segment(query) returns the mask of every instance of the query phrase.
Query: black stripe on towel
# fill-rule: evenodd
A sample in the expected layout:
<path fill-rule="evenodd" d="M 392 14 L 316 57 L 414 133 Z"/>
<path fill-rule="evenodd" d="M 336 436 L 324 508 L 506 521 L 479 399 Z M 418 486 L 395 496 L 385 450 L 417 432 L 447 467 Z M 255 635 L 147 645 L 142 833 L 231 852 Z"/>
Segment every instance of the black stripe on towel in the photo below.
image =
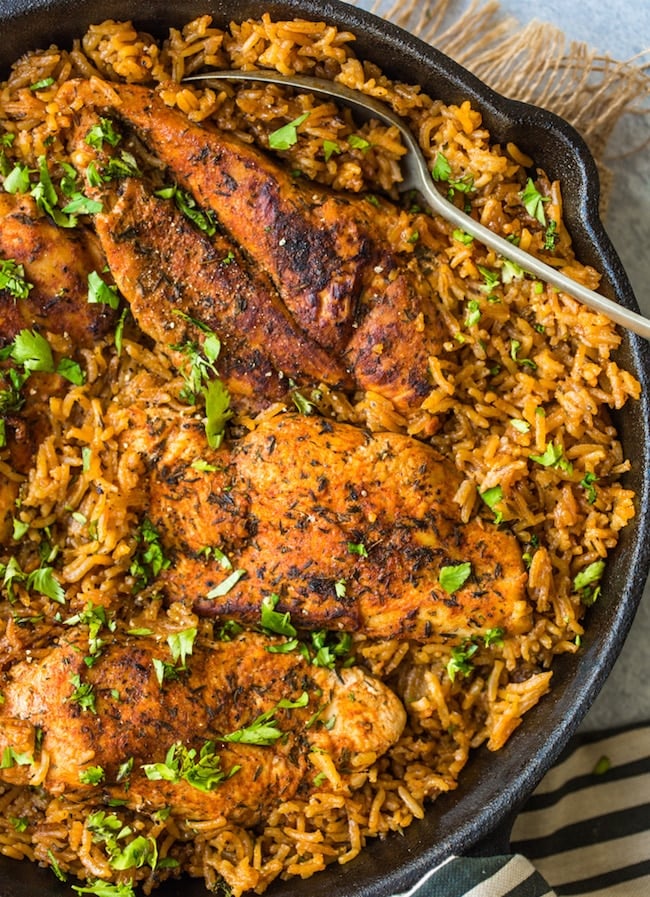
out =
<path fill-rule="evenodd" d="M 580 821 L 558 829 L 548 836 L 513 842 L 513 849 L 527 857 L 533 862 L 538 859 L 566 851 L 608 842 L 647 831 L 650 818 L 650 804 L 644 804 Z"/>
<path fill-rule="evenodd" d="M 578 895 L 582 896 L 596 890 L 610 889 L 617 885 L 645 877 L 650 877 L 650 859 L 628 866 L 624 866 L 618 869 L 613 869 L 606 873 L 563 884 L 556 892 L 563 897 L 574 897 Z M 642 892 L 638 890 L 638 896 L 642 897 Z"/>
<path fill-rule="evenodd" d="M 547 792 L 535 793 L 527 800 L 524 812 L 540 810 L 550 807 L 566 796 L 586 788 L 597 788 L 601 781 L 622 781 L 629 778 L 648 773 L 650 762 L 648 758 L 644 758 L 611 768 L 606 772 L 606 777 L 601 780 L 592 772 L 572 778 L 565 782 L 557 789 Z"/>

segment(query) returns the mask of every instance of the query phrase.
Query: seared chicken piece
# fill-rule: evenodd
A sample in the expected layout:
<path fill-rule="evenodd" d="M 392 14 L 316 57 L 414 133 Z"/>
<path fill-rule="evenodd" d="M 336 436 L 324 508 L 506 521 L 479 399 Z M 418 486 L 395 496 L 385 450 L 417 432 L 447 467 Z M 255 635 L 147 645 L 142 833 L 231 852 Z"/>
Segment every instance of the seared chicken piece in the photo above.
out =
<path fill-rule="evenodd" d="M 97 241 L 86 231 L 61 229 L 40 213 L 34 199 L 28 195 L 16 196 L 0 192 L 0 259 L 13 261 L 23 266 L 25 282 L 31 286 L 26 297 L 16 297 L 7 289 L 0 289 L 0 347 L 10 344 L 19 332 L 26 329 L 68 336 L 73 347 L 90 347 L 114 326 L 116 313 L 107 306 L 88 303 L 88 275 L 93 271 L 101 271 L 105 264 Z M 37 446 L 50 430 L 45 407 L 51 395 L 62 393 L 65 381 L 57 375 L 39 372 L 32 374 L 22 391 L 18 409 L 2 408 L 6 439 L 12 465 L 17 472 L 26 473 L 31 466 Z M 0 474 L 0 541 L 4 542 L 10 537 L 19 481 Z M 0 372 L 0 391 L 9 385 Z"/>
<path fill-rule="evenodd" d="M 351 371 L 357 386 L 384 394 L 401 410 L 415 409 L 430 392 L 429 357 L 440 353 L 446 333 L 431 287 L 412 257 L 403 257 L 392 248 L 387 234 L 392 208 L 379 212 L 364 199 L 340 197 L 312 184 L 296 183 L 289 174 L 260 152 L 224 134 L 191 123 L 183 114 L 167 107 L 153 90 L 131 85 L 106 85 L 92 81 L 69 83 L 60 98 L 75 109 L 95 107 L 116 117 L 136 130 L 138 138 L 157 156 L 176 180 L 204 208 L 212 210 L 252 271 L 264 271 L 299 328 L 331 356 L 333 362 Z M 128 279 L 122 283 L 113 232 L 121 233 L 120 224 L 115 225 L 110 204 L 97 227 L 116 277 L 132 302 Z M 311 358 L 287 356 L 308 375 Z M 157 294 L 168 306 L 179 301 L 169 289 L 165 295 Z M 82 138 L 75 143 L 82 160 L 88 154 Z M 178 281 L 172 259 L 163 271 Z M 224 300 L 212 293 L 217 309 Z M 130 251 L 123 244 L 118 251 Z"/>
<path fill-rule="evenodd" d="M 13 260 L 24 267 L 25 279 L 32 287 L 26 299 L 17 299 L 6 290 L 0 290 L 0 346 L 9 343 L 21 329 L 28 328 L 60 334 L 68 334 L 75 346 L 91 346 L 114 326 L 115 314 L 109 306 L 88 303 L 88 275 L 93 271 L 101 271 L 105 263 L 96 241 L 86 231 L 61 229 L 40 213 L 32 197 L 0 193 L 0 259 Z"/>
<path fill-rule="evenodd" d="M 0 755 L 21 755 L 21 762 L 0 770 L 0 780 L 27 785 L 45 757 L 49 762 L 43 786 L 50 793 L 92 794 L 125 801 L 128 807 L 149 812 L 168 807 L 179 818 L 197 820 L 225 820 L 247 826 L 255 825 L 279 802 L 314 789 L 313 781 L 318 768 L 309 762 L 312 751 L 328 753 L 341 776 L 368 767 L 400 737 L 406 717 L 399 699 L 385 686 L 356 667 L 338 672 L 309 664 L 300 653 L 278 654 L 265 650 L 273 643 L 261 635 L 247 632 L 228 642 L 195 643 L 182 668 L 160 682 L 153 662 L 171 665 L 171 651 L 164 641 L 121 634 L 110 637 L 91 669 L 83 662 L 87 646 L 79 635 L 61 641 L 41 660 L 16 664 L 5 678 L 0 721 Z M 222 770 L 223 780 L 201 788 L 172 772 L 174 763 L 194 749 L 196 765 L 207 742 L 210 768 Z M 267 712 L 282 734 L 265 745 L 223 741 L 225 736 L 247 727 Z M 81 781 L 91 767 L 101 767 L 102 783 L 91 784 Z M 179 744 L 162 775 L 152 774 L 151 764 L 165 764 L 169 749 Z M 42 730 L 42 746 L 36 747 L 36 729 Z M 279 701 L 298 705 L 278 708 Z"/>
<path fill-rule="evenodd" d="M 261 397 L 271 402 L 286 395 L 289 383 L 283 374 L 301 381 L 306 375 L 313 382 L 323 381 L 333 386 L 351 385 L 346 370 L 296 326 L 261 271 L 251 275 L 239 249 L 224 237 L 206 238 L 171 202 L 155 197 L 139 179 L 126 179 L 116 190 L 107 185 L 94 193 L 102 198 L 106 211 L 95 216 L 96 227 L 114 277 L 142 330 L 162 345 L 178 346 L 187 340 L 201 341 L 204 334 L 191 323 L 196 320 L 216 332 L 224 345 L 219 361 L 220 373 L 232 394 L 244 396 L 259 407 Z"/>
<path fill-rule="evenodd" d="M 286 414 L 262 424 L 231 447 L 209 452 L 200 421 L 167 432 L 166 438 L 134 429 L 123 435 L 154 456 L 149 514 L 173 560 L 161 579 L 171 600 L 181 600 L 202 614 L 235 618 L 251 624 L 259 622 L 262 599 L 275 593 L 280 596 L 279 610 L 289 611 L 296 627 L 359 631 L 371 637 L 425 639 L 439 634 L 475 635 L 499 626 L 511 634 L 529 630 L 532 611 L 525 598 L 525 574 L 516 538 L 475 517 L 464 525 L 453 497 L 461 480 L 455 468 L 429 447 L 409 437 L 392 433 L 370 434 L 358 428 L 313 417 Z M 242 574 L 229 590 L 221 587 L 227 576 L 211 549 L 219 549 Z M 467 581 L 448 586 L 449 568 L 466 564 Z"/>

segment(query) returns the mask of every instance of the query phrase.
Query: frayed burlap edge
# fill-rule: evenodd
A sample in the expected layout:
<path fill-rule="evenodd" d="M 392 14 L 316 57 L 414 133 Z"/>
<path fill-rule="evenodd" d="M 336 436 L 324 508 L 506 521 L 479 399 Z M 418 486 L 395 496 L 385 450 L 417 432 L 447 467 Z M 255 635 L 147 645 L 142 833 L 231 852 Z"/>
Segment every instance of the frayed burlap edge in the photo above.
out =
<path fill-rule="evenodd" d="M 402 27 L 449 55 L 498 92 L 510 97 L 537 105 L 556 113 L 573 125 L 588 145 L 599 167 L 603 206 L 606 202 L 611 182 L 611 173 L 606 162 L 606 153 L 624 155 L 647 148 L 650 138 L 641 146 L 611 149 L 608 144 L 617 125 L 625 115 L 650 115 L 650 49 L 636 60 L 619 61 L 593 50 L 585 42 L 569 41 L 560 28 L 537 20 L 524 25 L 503 12 L 497 0 L 474 0 L 461 12 L 457 0 L 399 0 L 383 17 Z M 380 8 L 376 2 L 373 13 Z"/>

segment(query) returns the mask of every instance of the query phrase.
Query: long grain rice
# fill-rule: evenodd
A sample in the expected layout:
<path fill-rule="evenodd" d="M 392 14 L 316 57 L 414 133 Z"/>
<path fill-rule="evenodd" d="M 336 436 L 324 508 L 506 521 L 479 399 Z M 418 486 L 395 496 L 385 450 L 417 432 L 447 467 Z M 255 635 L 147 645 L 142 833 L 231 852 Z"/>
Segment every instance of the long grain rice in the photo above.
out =
<path fill-rule="evenodd" d="M 455 498 L 465 521 L 478 512 L 492 518 L 480 495 L 500 486 L 499 518 L 515 533 L 529 562 L 528 597 L 536 612 L 530 633 L 478 645 L 470 674 L 451 676 L 449 664 L 462 642 L 441 635 L 425 645 L 355 639 L 357 659 L 396 690 L 405 700 L 410 719 L 402 738 L 388 754 L 344 781 L 328 756 L 310 755 L 324 785 L 307 799 L 281 803 L 258 829 L 247 831 L 218 819 L 193 823 L 128 812 L 129 825 L 158 843 L 159 855 L 176 863 L 151 875 L 146 868 L 128 872 L 148 892 L 166 876 L 184 871 L 203 878 L 211 891 L 225 883 L 235 897 L 249 890 L 260 894 L 275 878 L 309 877 L 333 862 L 351 862 L 370 837 L 385 836 L 422 817 L 437 794 L 455 788 L 472 749 L 482 744 L 497 751 L 551 686 L 553 657 L 579 649 L 585 610 L 571 583 L 578 572 L 607 555 L 634 513 L 634 495 L 619 483 L 628 466 L 609 415 L 639 395 L 639 384 L 612 358 L 621 337 L 607 320 L 553 289 L 519 277 L 488 292 L 481 270 L 501 267 L 496 255 L 456 239 L 450 226 L 418 209 L 403 209 L 390 236 L 398 252 L 422 255 L 450 335 L 442 354 L 429 361 L 433 389 L 421 408 L 409 415 L 399 414 L 388 400 L 370 392 L 349 397 L 323 387 L 316 399 L 320 413 L 377 431 L 394 430 L 426 440 L 455 463 L 463 478 Z M 371 121 L 357 126 L 347 109 L 275 86 L 225 84 L 211 88 L 178 84 L 184 76 L 206 67 L 269 68 L 330 78 L 384 100 L 408 121 L 430 163 L 443 149 L 457 179 L 473 178 L 472 209 L 483 223 L 500 228 L 528 250 L 542 252 L 540 230 L 511 211 L 533 162 L 515 144 L 495 145 L 469 102 L 449 106 L 412 86 L 390 82 L 376 66 L 354 57 L 354 36 L 320 22 L 275 22 L 268 15 L 221 30 L 203 15 L 158 43 L 126 21 L 95 24 L 69 50 L 41 49 L 18 60 L 0 92 L 0 123 L 15 139 L 7 155 L 34 168 L 43 153 L 59 164 L 67 160 L 61 131 L 70 124 L 70 112 L 57 101 L 58 90 L 71 76 L 148 84 L 194 121 L 208 123 L 267 149 L 270 132 L 308 110 L 302 140 L 282 154 L 287 166 L 334 189 L 396 197 L 404 148 L 395 130 Z M 13 468 L 6 449 L 0 450 L 0 478 L 22 495 L 17 517 L 30 533 L 18 547 L 7 537 L 2 562 L 15 553 L 24 570 L 34 566 L 39 538 L 63 520 L 61 577 L 69 607 L 81 609 L 90 601 L 108 608 L 129 601 L 135 526 L 146 508 L 140 455 L 119 445 L 133 408 L 153 406 L 166 418 L 195 413 L 177 399 L 183 381 L 168 357 L 131 331 L 118 352 L 111 338 L 82 353 L 87 383 L 48 400 L 52 434 L 41 442 L 27 478 Z M 39 862 L 77 876 L 123 882 L 85 824 L 97 805 L 9 784 L 0 786 L 0 853 Z M 20 623 L 49 617 L 49 604 L 17 585 L 12 601 L 0 601 L 0 658 L 5 666 L 47 653 L 52 624 Z M 548 183 L 546 213 L 556 224 L 556 249 L 548 261 L 594 289 L 598 273 L 576 261 L 562 217 L 561 184 Z M 132 610 L 130 625 L 168 634 L 189 624 L 175 605 L 168 613 L 155 598 Z M 561 447 L 570 467 L 531 465 L 530 455 L 543 454 L 550 442 Z M 48 761 L 45 752 L 31 784 L 44 782 Z M 323 139 L 334 142 L 341 151 L 324 161 Z M 593 501 L 583 485 L 588 474 L 598 479 Z M 468 324 L 471 301 L 480 304 L 480 317 Z M 237 423 L 252 430 L 260 421 L 244 416 Z M 349 136 L 361 135 L 370 145 L 362 151 Z M 51 78 L 49 87 L 32 92 L 30 85 Z M 267 408 L 261 419 L 281 413 L 285 406 Z"/>

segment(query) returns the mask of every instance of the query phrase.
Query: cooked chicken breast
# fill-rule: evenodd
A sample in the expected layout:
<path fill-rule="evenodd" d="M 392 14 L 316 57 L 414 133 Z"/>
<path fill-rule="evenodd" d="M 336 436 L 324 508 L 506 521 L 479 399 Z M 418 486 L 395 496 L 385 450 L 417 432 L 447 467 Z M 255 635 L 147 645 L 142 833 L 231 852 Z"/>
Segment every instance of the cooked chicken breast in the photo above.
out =
<path fill-rule="evenodd" d="M 137 138 L 167 167 L 168 175 L 191 194 L 200 207 L 213 211 L 229 241 L 237 267 L 244 264 L 255 279 L 261 270 L 303 335 L 329 354 L 331 363 L 351 372 L 357 386 L 384 394 L 401 410 L 415 409 L 430 392 L 429 357 L 438 354 L 447 335 L 431 288 L 412 255 L 403 257 L 392 247 L 387 233 L 393 213 L 389 204 L 380 212 L 362 198 L 341 197 L 316 186 L 298 182 L 261 152 L 222 133 L 191 123 L 182 113 L 167 107 L 153 90 L 131 85 L 109 85 L 93 81 L 67 84 L 61 99 L 77 110 L 94 107 L 136 130 Z M 132 285 L 139 280 L 137 272 L 124 276 L 119 254 L 133 252 L 132 240 L 125 241 L 119 210 L 108 191 L 105 211 L 98 219 L 98 231 L 119 284 L 130 301 L 134 301 Z M 167 317 L 163 307 L 174 307 L 187 287 L 186 265 L 176 261 L 171 252 L 158 274 L 172 283 L 154 295 L 158 316 Z M 86 132 L 76 128 L 74 140 L 79 171 L 86 172 L 89 149 L 84 139 Z M 284 363 L 297 365 L 309 376 L 312 357 L 287 353 Z M 218 309 L 225 301 L 216 284 L 208 295 Z M 140 220 L 130 234 L 137 241 L 147 229 Z M 144 250 L 132 264 L 142 268 Z M 203 258 L 203 250 L 197 248 L 196 259 Z M 198 316 L 204 320 L 206 301 Z M 253 315 L 264 314 L 260 305 Z M 269 290 L 260 302 L 268 302 Z"/>
<path fill-rule="evenodd" d="M 115 312 L 107 306 L 88 303 L 88 275 L 93 271 L 101 271 L 105 264 L 96 239 L 85 231 L 61 229 L 39 211 L 32 196 L 0 193 L 0 259 L 13 260 L 24 267 L 26 281 L 32 286 L 26 299 L 17 299 L 6 290 L 0 290 L 0 345 L 7 345 L 21 329 L 28 328 L 60 334 L 68 334 L 75 346 L 91 346 L 115 326 Z"/>
<path fill-rule="evenodd" d="M 245 633 L 228 642 L 195 643 L 185 662 L 174 665 L 168 644 L 146 636 L 108 635 L 102 652 L 89 669 L 84 660 L 88 646 L 77 631 L 37 661 L 17 663 L 5 678 L 0 720 L 0 755 L 20 758 L 0 769 L 0 780 L 27 785 L 44 763 L 49 763 L 42 787 L 51 793 L 95 794 L 125 802 L 128 807 L 149 812 L 168 807 L 180 819 L 227 821 L 252 827 L 281 801 L 312 791 L 319 766 L 310 764 L 313 752 L 327 752 L 341 778 L 333 787 L 344 787 L 345 775 L 368 767 L 399 738 L 405 723 L 405 712 L 399 700 L 386 686 L 357 668 L 337 672 L 308 663 L 297 650 L 290 654 L 269 653 L 273 640 L 254 633 Z M 234 734 L 255 724 L 266 713 L 267 744 L 237 742 Z M 43 732 L 39 747 L 36 743 L 36 730 Z M 89 770 L 95 770 L 94 784 L 88 780 Z M 277 733 L 268 736 L 271 724 Z"/>
<path fill-rule="evenodd" d="M 286 414 L 264 423 L 231 446 L 209 452 L 200 422 L 190 422 L 161 436 L 158 428 L 127 430 L 122 438 L 138 441 L 139 450 L 153 457 L 149 514 L 173 560 L 161 578 L 170 600 L 181 600 L 203 614 L 235 618 L 253 624 L 259 621 L 262 599 L 275 593 L 281 598 L 277 609 L 289 612 L 296 627 L 352 630 L 374 637 L 424 639 L 441 634 L 472 636 L 497 627 L 514 634 L 530 629 L 532 614 L 525 596 L 526 576 L 516 538 L 477 517 L 464 524 L 453 497 L 461 481 L 456 469 L 431 448 L 414 439 L 394 433 L 371 434 L 359 428 L 314 417 Z M 242 577 L 227 590 L 221 588 L 228 575 L 212 549 L 224 553 Z M 464 570 L 467 578 L 450 588 L 449 576 Z"/>

